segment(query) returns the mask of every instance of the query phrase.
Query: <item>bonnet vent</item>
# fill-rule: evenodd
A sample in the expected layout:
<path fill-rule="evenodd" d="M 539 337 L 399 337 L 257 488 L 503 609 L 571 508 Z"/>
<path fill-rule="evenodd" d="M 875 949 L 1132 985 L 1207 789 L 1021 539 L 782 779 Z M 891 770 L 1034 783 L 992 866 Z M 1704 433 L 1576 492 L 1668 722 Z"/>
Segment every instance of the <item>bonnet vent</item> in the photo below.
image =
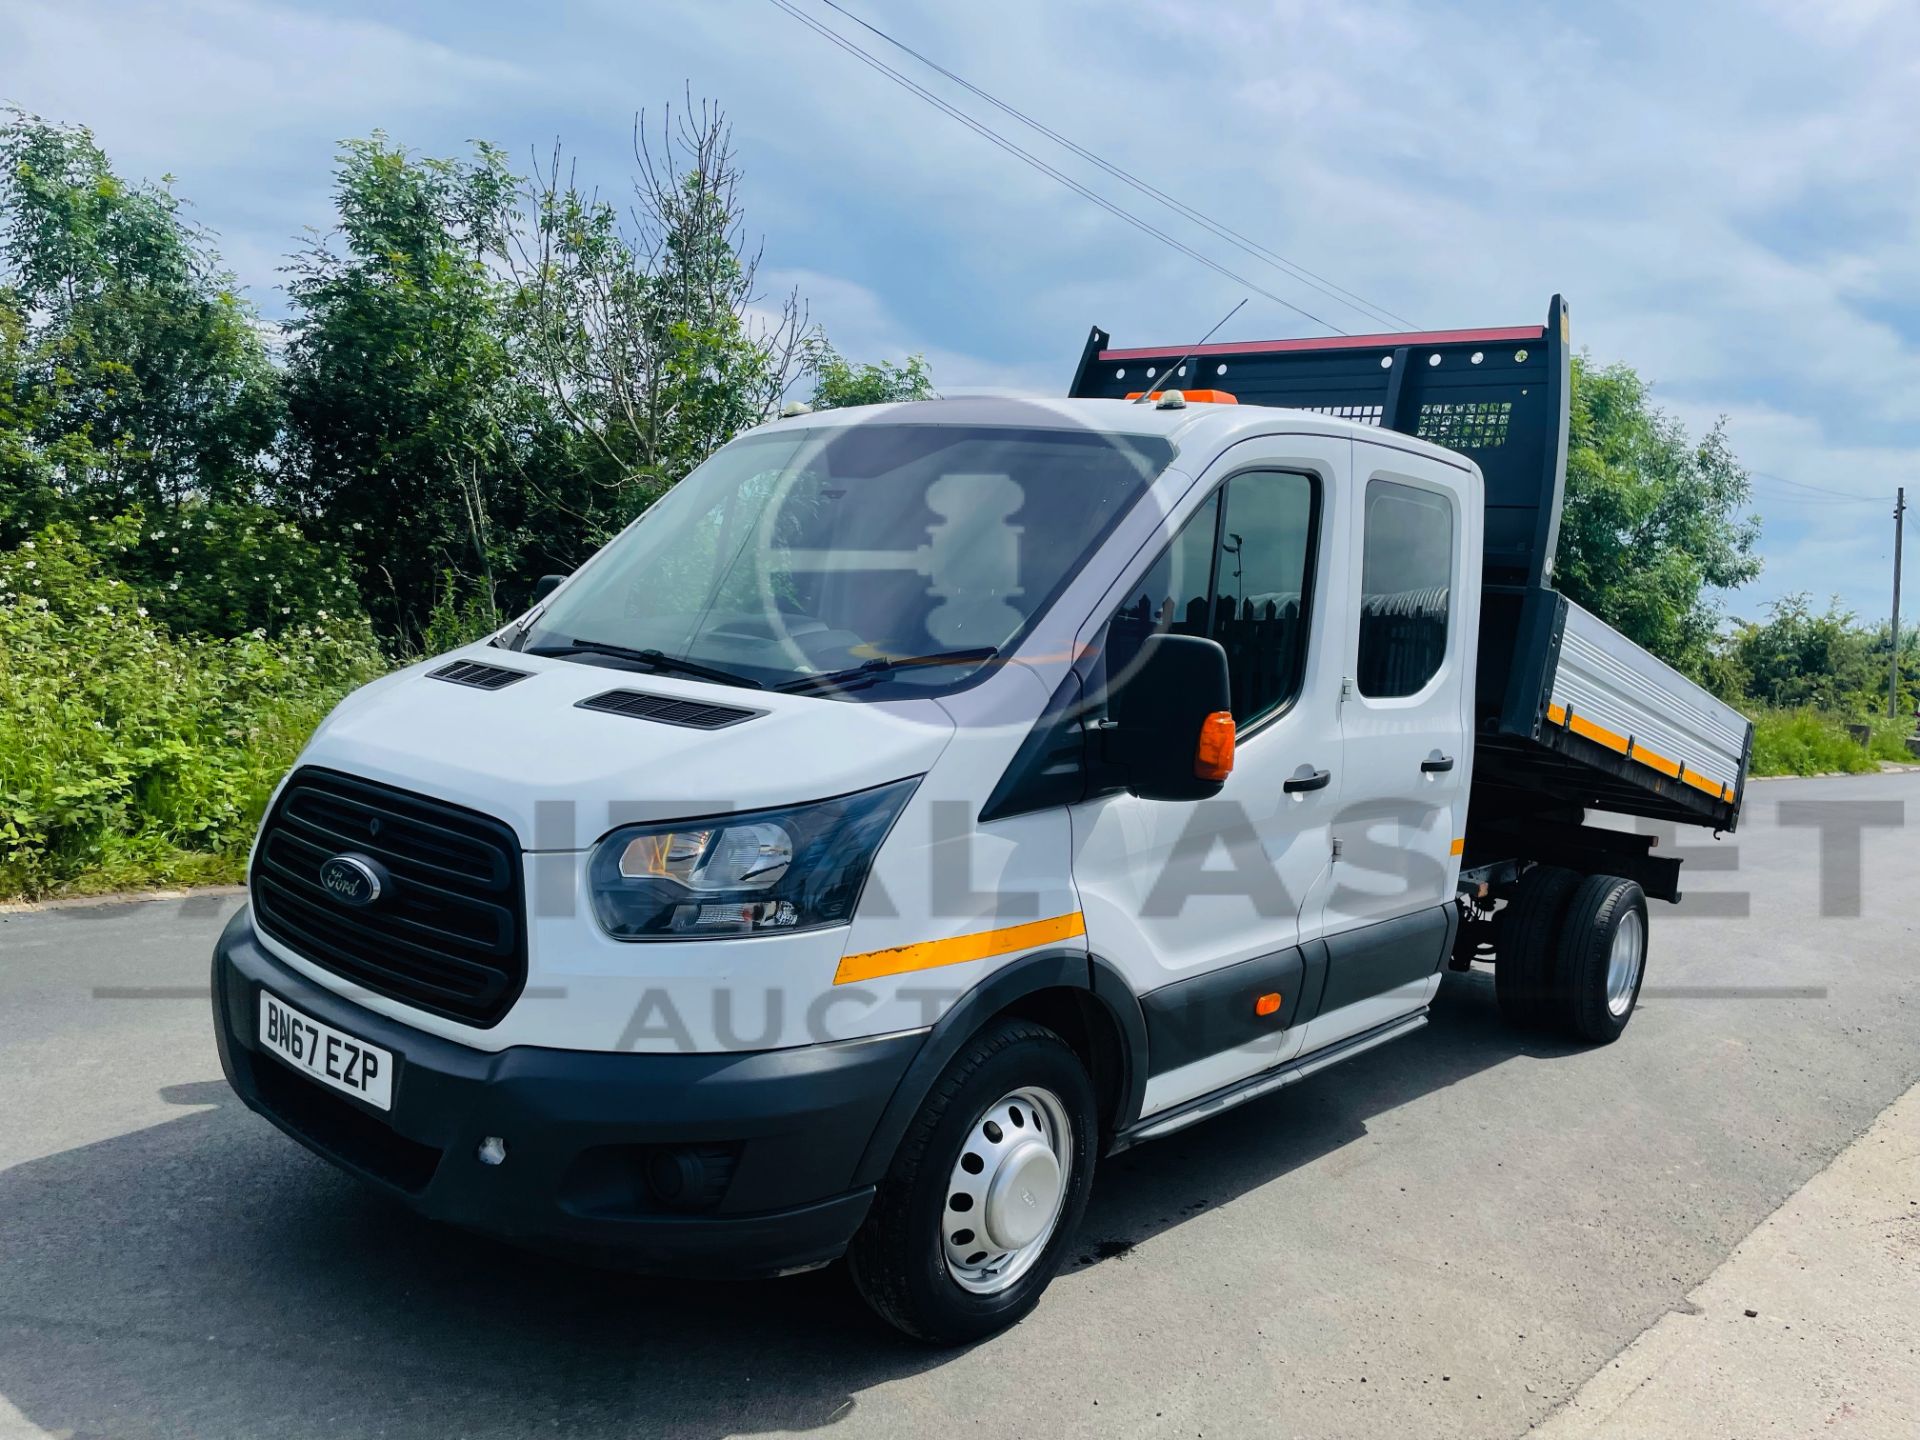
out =
<path fill-rule="evenodd" d="M 528 677 L 526 672 L 475 661 L 454 661 L 430 672 L 428 677 L 484 690 L 496 691 Z"/>
<path fill-rule="evenodd" d="M 623 689 L 606 692 L 579 702 L 581 708 L 693 729 L 715 730 L 735 725 L 762 715 L 764 711 Z"/>

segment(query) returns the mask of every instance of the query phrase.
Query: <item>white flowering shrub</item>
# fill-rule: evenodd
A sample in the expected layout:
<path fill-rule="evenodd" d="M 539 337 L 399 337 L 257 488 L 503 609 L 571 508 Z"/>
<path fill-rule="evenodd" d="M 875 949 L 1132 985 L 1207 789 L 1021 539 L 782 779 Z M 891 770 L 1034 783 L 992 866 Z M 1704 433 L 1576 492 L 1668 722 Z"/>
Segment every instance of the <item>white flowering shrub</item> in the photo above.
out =
<path fill-rule="evenodd" d="M 131 525 L 115 529 L 113 571 L 142 590 L 153 613 L 177 634 L 240 635 L 259 628 L 274 636 L 322 621 L 322 615 L 360 614 L 362 607 L 343 552 L 307 537 L 287 518 L 256 504 L 193 502 L 149 515 L 137 509 L 130 512 Z"/>

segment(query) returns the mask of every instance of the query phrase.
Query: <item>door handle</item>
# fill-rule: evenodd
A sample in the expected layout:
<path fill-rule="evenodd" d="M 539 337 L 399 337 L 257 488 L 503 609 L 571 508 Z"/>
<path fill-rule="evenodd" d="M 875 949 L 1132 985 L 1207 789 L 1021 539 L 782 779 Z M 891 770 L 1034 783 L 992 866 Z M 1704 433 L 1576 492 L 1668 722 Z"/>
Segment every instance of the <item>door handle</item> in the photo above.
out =
<path fill-rule="evenodd" d="M 1297 793 L 1322 789 L 1330 783 L 1332 773 L 1326 769 L 1315 769 L 1310 774 L 1289 778 L 1283 782 L 1283 793 Z"/>
<path fill-rule="evenodd" d="M 1441 773 L 1451 771 L 1455 763 L 1454 758 L 1450 756 L 1441 756 L 1434 758 L 1430 758 L 1421 762 L 1420 768 L 1423 773 Z"/>

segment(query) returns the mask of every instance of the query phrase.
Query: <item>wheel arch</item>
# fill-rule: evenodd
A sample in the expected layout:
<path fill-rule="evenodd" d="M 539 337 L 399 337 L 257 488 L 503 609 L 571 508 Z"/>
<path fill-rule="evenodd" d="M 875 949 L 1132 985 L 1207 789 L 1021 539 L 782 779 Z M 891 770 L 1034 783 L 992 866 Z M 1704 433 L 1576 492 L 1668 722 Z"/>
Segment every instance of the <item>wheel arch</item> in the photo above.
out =
<path fill-rule="evenodd" d="M 1026 955 L 993 973 L 959 999 L 935 1024 L 887 1103 L 854 1176 L 855 1185 L 875 1184 L 885 1176 L 903 1135 L 931 1088 L 961 1047 L 994 1019 L 1007 1015 L 1033 1020 L 1059 1032 L 1089 1068 L 1100 1105 L 1103 1140 L 1137 1120 L 1143 1102 L 1147 1076 L 1147 1031 L 1139 1002 L 1119 972 L 1101 958 L 1077 951 L 1053 950 Z"/>

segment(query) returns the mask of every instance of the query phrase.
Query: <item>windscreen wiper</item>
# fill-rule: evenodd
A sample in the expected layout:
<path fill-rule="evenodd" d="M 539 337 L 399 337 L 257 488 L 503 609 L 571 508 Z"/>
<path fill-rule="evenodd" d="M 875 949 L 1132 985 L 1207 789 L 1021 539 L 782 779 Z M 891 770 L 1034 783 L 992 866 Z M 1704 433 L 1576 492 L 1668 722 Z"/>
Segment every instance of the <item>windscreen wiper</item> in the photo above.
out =
<path fill-rule="evenodd" d="M 736 673 L 667 654 L 657 649 L 629 647 L 584 639 L 573 639 L 563 643 L 531 647 L 524 653 L 550 657 L 578 654 L 595 654 L 633 661 L 664 673 L 675 673 L 720 684 L 757 689 L 765 688 L 759 681 Z"/>
<path fill-rule="evenodd" d="M 784 692 L 801 693 L 824 689 L 851 689 L 873 684 L 898 671 L 921 667 L 954 665 L 991 660 L 998 655 L 997 647 L 978 647 L 918 655 L 876 658 L 854 667 L 802 677 L 774 688 Z"/>

